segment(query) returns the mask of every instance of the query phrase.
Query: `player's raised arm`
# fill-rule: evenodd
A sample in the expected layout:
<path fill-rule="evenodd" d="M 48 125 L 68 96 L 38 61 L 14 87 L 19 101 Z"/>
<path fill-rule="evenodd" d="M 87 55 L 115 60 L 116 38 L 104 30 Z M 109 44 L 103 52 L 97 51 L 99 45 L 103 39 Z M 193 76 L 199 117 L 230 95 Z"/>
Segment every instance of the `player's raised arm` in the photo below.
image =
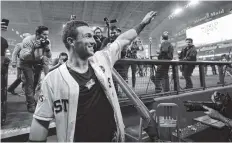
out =
<path fill-rule="evenodd" d="M 127 48 L 127 44 L 128 46 L 140 33 L 144 28 L 147 25 L 152 21 L 157 14 L 157 12 L 152 11 L 146 14 L 146 15 L 140 23 L 141 24 L 139 24 L 133 28 L 125 32 L 118 36 L 118 37 L 110 46 L 106 51 L 108 56 L 110 60 L 111 66 L 113 66 L 115 62 L 121 58 L 121 50 L 122 52 L 123 48 Z"/>
<path fill-rule="evenodd" d="M 118 40 L 120 43 L 122 47 L 123 47 L 130 44 L 140 33 L 144 28 L 147 25 L 152 21 L 157 14 L 157 12 L 152 11 L 148 13 L 147 13 L 145 17 L 143 19 L 138 25 L 131 29 L 125 32 L 120 35 L 119 36 L 116 40 Z"/>

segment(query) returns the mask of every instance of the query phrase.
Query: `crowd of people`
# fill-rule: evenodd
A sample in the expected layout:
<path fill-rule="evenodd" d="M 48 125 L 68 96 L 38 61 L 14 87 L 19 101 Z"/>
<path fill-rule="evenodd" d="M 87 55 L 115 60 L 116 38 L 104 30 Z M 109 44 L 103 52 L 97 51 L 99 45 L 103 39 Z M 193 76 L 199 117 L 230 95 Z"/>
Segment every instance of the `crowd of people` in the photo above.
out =
<path fill-rule="evenodd" d="M 22 87 L 26 97 L 27 108 L 28 112 L 33 113 L 33 118 L 29 137 L 30 141 L 46 141 L 48 133 L 49 122 L 55 118 L 56 124 L 58 141 L 68 142 L 89 141 L 125 141 L 124 125 L 118 99 L 119 90 L 117 84 L 112 77 L 112 70 L 113 66 L 123 78 L 128 83 L 128 70 L 131 66 L 132 76 L 132 88 L 135 88 L 136 82 L 136 73 L 138 68 L 141 74 L 142 67 L 135 64 L 129 65 L 122 65 L 115 63 L 120 59 L 126 58 L 141 59 L 145 57 L 139 56 L 138 52 L 144 51 L 144 47 L 139 35 L 142 30 L 154 19 L 157 13 L 151 10 L 137 26 L 123 33 L 119 27 L 112 26 L 110 30 L 110 37 L 104 37 L 102 29 L 98 27 L 93 31 L 86 22 L 80 21 L 73 19 L 66 23 L 63 29 L 62 40 L 69 54 L 62 52 L 56 60 L 50 66 L 50 60 L 52 56 L 51 47 L 51 42 L 49 39 L 49 29 L 45 26 L 38 26 L 35 31 L 35 34 L 24 34 L 24 40 L 16 45 L 12 57 L 12 67 L 17 68 L 17 78 L 7 90 L 14 95 L 16 87 L 22 82 Z M 157 65 L 155 75 L 151 75 L 150 77 L 155 86 L 155 92 L 170 91 L 169 78 L 168 73 L 171 65 Z M 164 33 L 161 37 L 161 45 L 158 54 L 158 60 L 173 60 L 174 47 L 169 40 L 168 34 Z M 178 58 L 183 61 L 197 61 L 197 51 L 193 43 L 193 39 L 187 37 L 186 42 L 187 46 L 183 48 Z M 182 65 L 181 70 L 186 81 L 186 89 L 193 88 L 193 84 L 191 78 L 195 65 Z M 204 107 L 210 111 L 206 113 L 212 117 L 220 119 L 231 125 L 231 121 L 223 117 L 213 110 L 207 107 Z M 7 41 L 2 40 L 2 47 L 8 48 Z M 42 71 L 46 75 L 42 81 L 40 80 Z M 38 100 L 35 99 L 35 94 L 38 89 Z M 9 65 L 9 60 L 7 60 L 3 65 Z M 164 79 L 164 88 L 161 83 Z M 2 80 L 5 77 L 2 72 Z"/>

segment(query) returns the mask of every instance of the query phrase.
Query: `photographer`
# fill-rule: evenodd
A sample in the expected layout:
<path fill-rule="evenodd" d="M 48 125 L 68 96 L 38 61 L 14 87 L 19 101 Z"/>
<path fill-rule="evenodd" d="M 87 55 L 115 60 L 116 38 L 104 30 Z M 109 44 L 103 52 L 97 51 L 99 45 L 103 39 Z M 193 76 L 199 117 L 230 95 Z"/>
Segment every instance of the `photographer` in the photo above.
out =
<path fill-rule="evenodd" d="M 164 92 L 168 92 L 170 90 L 169 83 L 169 76 L 168 74 L 170 65 L 165 65 L 165 64 L 163 65 L 158 65 L 157 68 L 156 74 L 154 79 L 152 79 L 152 80 L 155 85 L 155 91 L 156 93 L 160 93 L 162 90 L 161 85 L 161 81 L 164 80 Z M 174 50 L 172 45 L 168 40 L 168 33 L 164 33 L 161 37 L 161 43 L 160 52 L 158 52 L 158 60 L 172 60 L 173 58 L 173 52 Z"/>
<path fill-rule="evenodd" d="M 61 54 L 60 52 L 59 58 L 55 59 L 53 63 L 53 67 L 50 68 L 49 71 L 50 72 L 54 70 L 60 66 L 68 60 L 68 56 L 67 53 L 63 52 Z"/>
<path fill-rule="evenodd" d="M 117 28 L 116 26 L 112 26 L 110 29 L 110 37 L 105 38 L 103 41 L 101 46 L 101 50 L 105 49 L 106 47 L 109 43 L 113 43 L 116 39 L 121 33 L 121 29 Z"/>
<path fill-rule="evenodd" d="M 51 57 L 50 44 L 48 37 L 49 32 L 47 27 L 43 26 L 38 26 L 36 29 L 35 35 L 29 36 L 23 40 L 23 47 L 20 52 L 19 59 L 20 57 L 20 67 L 22 70 L 25 77 L 25 87 L 24 85 L 27 103 L 27 107 L 28 111 L 33 113 L 35 109 L 35 105 L 36 105 L 34 97 L 35 91 L 35 89 L 39 81 L 41 74 L 41 73 L 45 66 L 48 70 L 48 58 L 50 58 Z"/>
<path fill-rule="evenodd" d="M 228 118 L 227 118 L 222 115 L 217 111 L 213 109 L 206 106 L 203 106 L 204 109 L 208 110 L 208 111 L 204 113 L 206 114 L 210 117 L 217 120 L 221 121 L 226 124 L 229 128 L 232 128 L 232 120 Z"/>
<path fill-rule="evenodd" d="M 94 31 L 94 38 L 96 42 L 96 45 L 94 45 L 94 54 L 97 50 L 98 52 L 101 48 L 102 43 L 103 41 L 106 37 L 105 38 L 102 34 L 102 31 L 100 27 L 97 27 Z"/>

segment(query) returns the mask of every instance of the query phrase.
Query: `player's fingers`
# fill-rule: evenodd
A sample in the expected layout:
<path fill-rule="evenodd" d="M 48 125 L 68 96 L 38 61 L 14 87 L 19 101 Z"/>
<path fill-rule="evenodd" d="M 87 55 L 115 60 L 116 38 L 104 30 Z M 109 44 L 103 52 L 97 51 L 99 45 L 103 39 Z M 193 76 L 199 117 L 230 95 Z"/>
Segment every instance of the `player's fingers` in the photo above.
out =
<path fill-rule="evenodd" d="M 202 107 L 207 110 L 210 110 L 210 108 L 208 108 L 208 107 L 203 105 Z"/>
<path fill-rule="evenodd" d="M 209 111 L 205 112 L 204 113 L 208 115 L 209 113 Z"/>

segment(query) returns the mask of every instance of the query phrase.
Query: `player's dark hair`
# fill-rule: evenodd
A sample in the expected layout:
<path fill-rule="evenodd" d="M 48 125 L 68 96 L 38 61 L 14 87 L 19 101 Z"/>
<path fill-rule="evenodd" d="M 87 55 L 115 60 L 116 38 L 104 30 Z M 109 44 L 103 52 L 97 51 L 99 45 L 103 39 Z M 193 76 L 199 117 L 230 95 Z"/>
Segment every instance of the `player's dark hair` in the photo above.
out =
<path fill-rule="evenodd" d="M 67 22 L 64 27 L 63 30 L 62 39 L 65 46 L 69 51 L 70 47 L 67 41 L 67 38 L 70 37 L 74 39 L 76 39 L 78 35 L 78 33 L 77 28 L 83 26 L 89 26 L 86 22 L 82 21 L 73 20 L 68 22 Z"/>

